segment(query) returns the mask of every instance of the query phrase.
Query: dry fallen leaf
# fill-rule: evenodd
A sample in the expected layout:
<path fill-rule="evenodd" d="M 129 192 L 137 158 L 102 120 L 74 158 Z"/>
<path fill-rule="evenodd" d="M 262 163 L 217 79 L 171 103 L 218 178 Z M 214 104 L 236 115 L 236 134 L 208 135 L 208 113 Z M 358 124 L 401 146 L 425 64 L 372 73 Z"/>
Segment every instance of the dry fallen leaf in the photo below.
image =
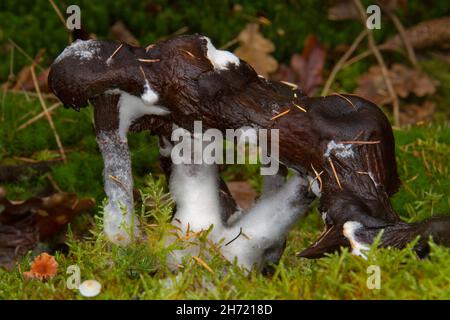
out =
<path fill-rule="evenodd" d="M 10 270 L 13 268 L 17 259 L 24 255 L 29 251 L 35 248 L 39 240 L 39 233 L 36 224 L 36 217 L 29 215 L 16 217 L 9 223 L 0 223 L 0 267 Z M 0 203 L 0 211 L 2 205 Z"/>
<path fill-rule="evenodd" d="M 42 281 L 47 280 L 55 276 L 58 268 L 58 264 L 54 258 L 54 257 L 44 252 L 35 258 L 31 265 L 30 271 L 22 273 L 26 279 L 37 279 Z"/>
<path fill-rule="evenodd" d="M 418 124 L 428 122 L 432 120 L 435 112 L 436 106 L 435 102 L 430 101 L 426 101 L 421 105 L 413 104 L 409 104 L 402 106 L 400 114 L 400 120 L 401 124 Z"/>
<path fill-rule="evenodd" d="M 336 0 L 331 2 L 331 4 L 328 9 L 328 19 L 336 21 L 345 20 L 359 20 L 359 14 L 357 10 L 354 5 L 352 0 Z M 405 8 L 407 4 L 407 0 L 378 0 L 377 3 L 379 5 L 383 8 L 388 9 L 392 11 L 396 10 L 399 7 Z"/>
<path fill-rule="evenodd" d="M 37 243 L 55 235 L 60 231 L 78 214 L 94 206 L 95 202 L 91 199 L 78 199 L 76 195 L 71 193 L 58 193 L 51 196 L 43 198 L 34 197 L 23 201 L 10 201 L 4 197 L 0 197 L 0 267 L 11 268 L 17 259 L 36 247 Z"/>
<path fill-rule="evenodd" d="M 283 65 L 281 65 L 277 72 L 270 78 L 277 81 L 287 81 L 296 84 L 308 95 L 313 95 L 315 92 L 323 82 L 323 71 L 326 55 L 325 48 L 320 44 L 315 36 L 311 35 L 305 39 L 303 52 L 300 54 L 294 54 L 291 58 L 290 67 Z"/>
<path fill-rule="evenodd" d="M 427 95 L 433 95 L 436 91 L 436 87 L 439 83 L 435 80 L 431 78 L 423 72 L 406 66 L 401 64 L 394 64 L 389 71 L 389 75 L 391 79 L 394 89 L 399 97 L 405 98 L 413 94 L 418 97 L 423 97 Z M 381 70 L 381 68 L 377 65 L 370 67 L 369 71 L 361 75 L 358 80 L 358 87 L 354 93 L 364 97 L 379 105 L 383 105 L 390 102 L 390 96 L 387 90 Z"/>
<path fill-rule="evenodd" d="M 252 187 L 248 181 L 231 181 L 226 183 L 232 196 L 237 203 L 242 209 L 246 210 L 250 209 L 253 205 L 255 201 L 257 194 L 253 187 Z"/>
<path fill-rule="evenodd" d="M 274 44 L 269 40 L 263 37 L 263 36 L 259 31 L 259 25 L 254 23 L 249 23 L 238 36 L 239 46 L 234 52 L 237 56 L 250 64 L 256 71 L 259 74 L 266 77 L 277 69 L 278 65 L 277 61 L 270 55 L 275 49 Z"/>
<path fill-rule="evenodd" d="M 418 24 L 406 29 L 405 34 L 411 45 L 415 49 L 421 50 L 423 49 L 435 47 L 450 48 L 450 16 L 446 16 L 444 17 L 423 21 Z M 384 43 L 380 47 L 393 50 L 403 47 L 403 42 L 399 34 L 390 38 Z"/>

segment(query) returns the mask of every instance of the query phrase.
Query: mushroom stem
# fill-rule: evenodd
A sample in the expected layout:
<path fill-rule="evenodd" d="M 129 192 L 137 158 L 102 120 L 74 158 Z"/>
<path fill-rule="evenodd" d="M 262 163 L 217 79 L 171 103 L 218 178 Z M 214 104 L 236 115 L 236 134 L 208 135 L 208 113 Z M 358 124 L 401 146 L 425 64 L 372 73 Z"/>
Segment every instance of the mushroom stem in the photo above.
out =
<path fill-rule="evenodd" d="M 98 133 L 97 138 L 98 143 L 104 162 L 104 169 L 103 174 L 105 191 L 108 198 L 108 202 L 104 209 L 104 230 L 108 238 L 114 243 L 122 245 L 128 244 L 135 233 L 138 223 L 133 213 L 133 183 L 131 171 L 131 163 L 130 154 L 127 142 L 120 139 L 119 130 L 114 131 L 105 131 Z"/>
<path fill-rule="evenodd" d="M 95 111 L 94 115 L 96 131 L 97 142 L 103 158 L 104 166 L 103 174 L 104 182 L 104 187 L 108 200 L 107 204 L 104 209 L 104 231 L 109 240 L 114 243 L 121 245 L 127 245 L 137 233 L 138 222 L 133 213 L 133 183 L 130 153 L 127 141 L 122 138 L 119 129 L 119 95 L 105 94 L 91 100 Z"/>

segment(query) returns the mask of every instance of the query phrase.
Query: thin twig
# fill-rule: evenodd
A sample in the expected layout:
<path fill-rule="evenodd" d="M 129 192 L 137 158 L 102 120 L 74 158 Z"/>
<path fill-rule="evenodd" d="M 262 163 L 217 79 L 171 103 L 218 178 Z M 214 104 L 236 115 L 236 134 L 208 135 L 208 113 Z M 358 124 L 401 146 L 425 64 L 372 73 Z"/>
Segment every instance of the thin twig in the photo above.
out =
<path fill-rule="evenodd" d="M 344 54 L 338 61 L 333 68 L 328 78 L 322 91 L 321 96 L 326 96 L 337 74 L 344 64 L 351 56 L 356 49 L 367 34 L 367 30 L 363 30 L 353 42 L 352 44 Z"/>
<path fill-rule="evenodd" d="M 399 36 L 402 41 L 407 53 L 407 55 L 411 63 L 416 69 L 420 70 L 420 66 L 419 64 L 412 45 L 408 38 L 406 34 L 405 27 L 404 29 L 403 25 L 397 16 L 392 12 L 388 9 L 384 10 L 392 21 L 399 33 Z"/>
<path fill-rule="evenodd" d="M 225 246 L 227 246 L 236 240 L 243 234 L 242 231 L 243 230 L 241 226 L 240 229 L 240 230 L 237 236 L 225 244 Z"/>
<path fill-rule="evenodd" d="M 62 192 L 62 190 L 56 182 L 53 177 L 51 173 L 49 172 L 47 172 L 45 176 L 49 181 L 53 188 L 54 189 L 58 192 Z"/>
<path fill-rule="evenodd" d="M 66 22 L 63 15 L 62 14 L 60 10 L 54 2 L 53 0 L 49 0 L 50 3 L 58 16 L 60 21 L 61 21 L 65 28 L 66 28 Z"/>
<path fill-rule="evenodd" d="M 237 37 L 235 37 L 235 38 L 229 41 L 219 48 L 222 50 L 228 49 L 230 47 L 239 42 L 239 38 Z"/>
<path fill-rule="evenodd" d="M 28 53 L 26 53 L 24 49 L 23 49 L 18 45 L 11 39 L 9 38 L 8 40 L 10 44 L 14 46 L 20 53 L 26 57 L 29 61 L 40 69 L 40 71 L 44 71 L 44 69 L 39 63 L 35 61 L 35 59 L 31 57 Z"/>
<path fill-rule="evenodd" d="M 43 99 L 37 80 L 35 72 L 35 65 L 33 64 L 30 69 L 34 85 L 39 98 L 39 100 L 44 111 L 50 126 L 54 134 L 56 142 L 60 151 L 61 157 L 62 157 L 65 164 L 67 163 L 67 160 L 64 149 L 62 144 L 58 133 L 55 126 L 51 115 L 48 111 L 45 100 Z"/>
<path fill-rule="evenodd" d="M 44 111 L 35 116 L 20 126 L 18 127 L 17 131 L 21 131 L 40 119 L 46 116 L 46 112 L 50 113 L 52 112 L 62 104 L 59 102 L 57 102 L 51 106 L 46 110 L 48 111 Z"/>
<path fill-rule="evenodd" d="M 11 51 L 10 58 L 9 75 L 8 77 L 10 80 L 13 76 L 14 78 L 14 55 L 15 47 L 10 47 Z"/>
<path fill-rule="evenodd" d="M 371 55 L 372 54 L 370 50 L 365 50 L 367 51 L 364 51 L 350 59 L 343 64 L 342 69 L 344 69 L 353 64 Z"/>
<path fill-rule="evenodd" d="M 34 92 L 23 90 L 13 90 L 5 89 L 6 93 L 17 94 L 22 94 L 28 96 L 34 97 L 38 97 L 38 94 Z M 53 94 L 48 93 L 50 94 L 41 93 L 41 96 L 46 99 L 58 100 L 58 98 Z"/>
<path fill-rule="evenodd" d="M 382 56 L 377 46 L 372 33 L 372 30 L 368 29 L 368 41 L 369 47 L 372 52 L 376 58 L 381 69 L 383 77 L 385 81 L 389 94 L 391 97 L 391 101 L 393 105 L 394 121 L 395 125 L 398 126 L 400 122 L 399 109 L 399 102 L 398 98 L 391 81 L 386 65 Z M 366 28 L 365 24 L 367 17 L 364 8 L 360 0 L 352 0 L 355 6 L 359 12 L 361 21 Z"/>

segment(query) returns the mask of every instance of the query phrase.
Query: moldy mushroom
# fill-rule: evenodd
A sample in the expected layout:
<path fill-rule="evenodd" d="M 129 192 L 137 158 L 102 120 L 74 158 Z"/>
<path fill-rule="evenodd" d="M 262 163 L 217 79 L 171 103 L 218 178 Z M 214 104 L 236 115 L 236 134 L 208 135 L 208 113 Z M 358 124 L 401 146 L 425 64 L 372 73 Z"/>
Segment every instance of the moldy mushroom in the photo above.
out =
<path fill-rule="evenodd" d="M 307 97 L 300 91 L 284 83 L 269 81 L 260 76 L 245 62 L 228 52 L 215 49 L 208 38 L 197 35 L 188 35 L 173 38 L 150 46 L 145 49 L 108 41 L 77 41 L 65 50 L 52 65 L 49 77 L 49 86 L 65 105 L 78 109 L 90 101 L 94 107 L 97 138 L 105 163 L 104 180 L 109 202 L 105 212 L 105 231 L 113 242 L 126 243 L 131 239 L 122 226 L 133 227 L 132 204 L 132 182 L 130 160 L 126 137 L 127 131 L 134 128 L 151 129 L 152 121 L 165 121 L 192 131 L 194 120 L 202 120 L 203 128 L 232 129 L 251 127 L 258 129 L 279 129 L 280 162 L 308 178 L 316 195 L 321 197 L 320 207 L 326 226 L 324 234 L 309 248 L 302 252 L 303 257 L 318 257 L 341 246 L 350 246 L 360 242 L 370 244 L 376 230 L 386 229 L 381 244 L 402 247 L 415 235 L 428 236 L 446 245 L 450 235 L 447 218 L 424 222 L 420 225 L 403 223 L 391 206 L 389 198 L 397 191 L 400 185 L 396 165 L 393 133 L 387 118 L 377 106 L 361 97 L 337 94 L 325 97 Z M 121 211 L 121 205 L 125 208 L 125 216 Z"/>

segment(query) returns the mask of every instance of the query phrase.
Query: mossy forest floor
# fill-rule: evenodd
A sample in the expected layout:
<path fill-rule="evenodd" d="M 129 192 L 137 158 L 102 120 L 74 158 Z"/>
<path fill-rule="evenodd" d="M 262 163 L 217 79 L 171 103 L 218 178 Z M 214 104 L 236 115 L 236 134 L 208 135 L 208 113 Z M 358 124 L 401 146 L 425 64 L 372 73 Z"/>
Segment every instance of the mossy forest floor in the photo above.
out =
<path fill-rule="evenodd" d="M 225 261 L 211 249 L 204 252 L 205 265 L 193 259 L 186 259 L 178 276 L 170 271 L 165 262 L 169 249 L 164 244 L 164 239 L 171 232 L 169 222 L 172 206 L 166 195 L 167 186 L 158 169 L 156 140 L 147 133 L 134 134 L 130 136 L 136 187 L 141 190 L 143 202 L 137 204 L 136 210 L 140 216 L 147 239 L 126 248 L 120 248 L 109 244 L 101 233 L 101 206 L 104 196 L 102 186 L 102 161 L 96 145 L 92 122 L 92 108 L 87 108 L 79 112 L 59 108 L 53 112 L 56 128 L 68 153 L 68 165 L 55 165 L 49 174 L 41 175 L 31 172 L 19 181 L 3 185 L 9 199 L 25 199 L 31 196 L 44 196 L 52 193 L 56 184 L 62 191 L 75 192 L 81 197 L 95 197 L 98 206 L 92 211 L 78 216 L 58 239 L 62 250 L 53 252 L 59 265 L 58 274 L 50 281 L 25 280 L 22 273 L 28 269 L 35 253 L 31 253 L 20 261 L 17 267 L 11 271 L 0 270 L 0 299 L 82 299 L 78 292 L 66 287 L 68 265 L 78 265 L 81 271 L 81 280 L 95 279 L 103 285 L 98 299 L 362 299 L 450 299 L 450 250 L 433 244 L 429 259 L 419 260 L 412 250 L 377 249 L 374 244 L 367 260 L 353 256 L 346 250 L 318 260 L 298 259 L 295 254 L 310 244 L 320 233 L 323 227 L 314 205 L 309 215 L 292 230 L 283 258 L 270 276 L 254 272 L 246 274 L 236 266 Z M 403 183 L 401 190 L 393 199 L 395 208 L 405 221 L 414 222 L 436 214 L 450 214 L 450 166 L 449 162 L 450 126 L 438 116 L 434 124 L 395 129 L 398 166 Z M 48 160 L 55 157 L 57 147 L 52 131 L 44 118 L 23 130 L 16 129 L 28 119 L 41 112 L 39 100 L 22 94 L 0 93 L 0 164 L 17 164 L 21 158 Z M 254 166 L 233 166 L 222 172 L 225 179 L 248 179 L 258 189 L 261 184 Z M 372 265 L 380 266 L 381 288 L 372 290 L 367 288 L 368 268 Z M 39 246 L 43 250 L 56 247 L 53 242 Z"/>

